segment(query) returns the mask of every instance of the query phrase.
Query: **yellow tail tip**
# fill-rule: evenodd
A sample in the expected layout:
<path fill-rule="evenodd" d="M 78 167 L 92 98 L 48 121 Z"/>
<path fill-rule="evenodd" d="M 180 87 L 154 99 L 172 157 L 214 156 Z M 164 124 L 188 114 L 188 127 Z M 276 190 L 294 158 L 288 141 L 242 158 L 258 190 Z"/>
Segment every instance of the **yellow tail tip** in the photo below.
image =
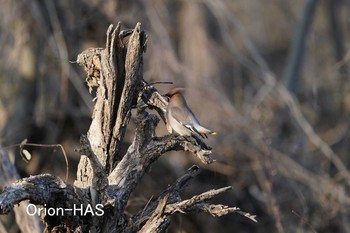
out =
<path fill-rule="evenodd" d="M 217 135 L 217 132 L 212 132 L 211 135 Z"/>

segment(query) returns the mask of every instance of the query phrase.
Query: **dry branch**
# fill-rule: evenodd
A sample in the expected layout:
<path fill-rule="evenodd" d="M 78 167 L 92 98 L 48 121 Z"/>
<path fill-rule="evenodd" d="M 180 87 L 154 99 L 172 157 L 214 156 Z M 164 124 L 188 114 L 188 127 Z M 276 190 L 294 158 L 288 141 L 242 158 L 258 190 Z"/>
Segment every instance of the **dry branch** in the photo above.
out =
<path fill-rule="evenodd" d="M 16 217 L 16 221 L 19 228 L 23 233 L 29 233 L 42 232 L 42 225 L 40 224 L 40 220 L 38 216 L 30 216 L 26 213 L 26 209 L 29 203 L 21 203 L 21 206 L 14 206 L 14 212 Z M 0 190 L 3 189 L 2 185 L 8 185 L 15 181 L 19 179 L 20 177 L 14 164 L 10 160 L 8 155 L 6 151 L 0 148 Z M 0 232 L 6 232 L 1 230 L 0 226 Z"/>
<path fill-rule="evenodd" d="M 133 224 L 130 230 L 132 232 L 136 231 L 147 221 L 149 222 L 153 220 L 149 220 L 151 215 L 153 216 L 159 211 L 155 209 L 158 209 L 159 205 L 163 205 L 162 203 L 166 204 L 169 203 L 169 204 L 181 201 L 180 191 L 187 185 L 190 180 L 199 174 L 199 167 L 193 166 L 187 170 L 186 174 L 176 180 L 176 182 L 168 187 L 156 200 L 150 203 L 143 209 L 133 216 L 132 220 Z M 160 220 L 157 221 L 160 222 Z"/>
<path fill-rule="evenodd" d="M 317 4 L 320 1 L 314 0 L 308 0 L 305 4 L 302 21 L 301 20 L 300 25 L 297 29 L 296 37 L 293 42 L 287 64 L 286 72 L 284 77 L 285 81 L 286 87 L 291 93 L 296 94 L 298 86 L 299 78 L 302 68 L 304 56 L 306 41 L 308 35 L 311 28 L 311 24 L 312 24 L 316 9 Z"/>
<path fill-rule="evenodd" d="M 255 222 L 256 222 L 256 216 L 242 211 L 237 207 L 229 207 L 224 205 L 207 203 L 207 201 L 222 193 L 233 189 L 230 186 L 219 189 L 214 189 L 192 197 L 192 198 L 181 201 L 180 190 L 195 176 L 199 174 L 199 168 L 196 166 L 192 166 L 187 172 L 187 173 L 180 178 L 156 199 L 157 200 L 146 206 L 147 207 L 133 216 L 133 224 L 130 232 L 164 232 L 169 223 L 169 219 L 167 217 L 176 213 L 181 213 L 183 214 L 191 212 L 206 212 L 216 217 L 225 215 L 231 213 L 238 213 L 246 217 Z M 142 228 L 138 230 L 141 224 L 144 224 Z"/>
<path fill-rule="evenodd" d="M 20 204 L 21 201 L 28 200 L 35 205 L 39 205 L 46 209 L 54 208 L 55 210 L 58 208 L 71 208 L 74 204 L 78 206 L 82 205 L 85 206 L 89 203 L 89 200 L 87 192 L 72 185 L 66 183 L 59 178 L 49 174 L 43 174 L 22 179 L 17 181 L 10 186 L 5 188 L 0 195 L 0 214 L 7 214 L 16 204 Z M 65 212 L 66 214 L 62 216 L 50 216 L 44 213 L 44 220 L 46 223 L 46 230 L 52 231 L 55 230 L 74 230 L 77 225 L 86 226 L 88 225 L 90 217 L 88 216 L 75 216 L 69 212 Z M 52 226 L 51 223 L 57 223 Z M 84 230 L 83 226 L 82 230 Z"/>
<path fill-rule="evenodd" d="M 148 113 L 147 109 L 155 109 L 163 120 L 167 101 L 154 87 L 143 80 L 143 54 L 146 48 L 147 37 L 139 22 L 133 30 L 120 31 L 120 23 L 117 27 L 109 26 L 107 33 L 106 49 L 94 48 L 85 50 L 77 57 L 77 62 L 84 67 L 87 74 L 86 81 L 90 91 L 96 88 L 96 101 L 92 118 L 92 122 L 86 136 L 81 136 L 81 147 L 78 151 L 82 156 L 78 166 L 77 179 L 74 185 L 67 184 L 57 177 L 50 175 L 39 175 L 23 179 L 6 188 L 0 196 L 0 213 L 5 214 L 16 204 L 24 200 L 28 200 L 32 203 L 49 207 L 58 207 L 67 208 L 75 204 L 81 204 L 85 207 L 92 205 L 93 210 L 98 210 L 97 205 L 102 205 L 104 213 L 101 217 L 92 213 L 85 216 L 78 216 L 66 215 L 54 219 L 49 216 L 45 216 L 46 230 L 108 232 L 165 232 L 170 222 L 167 216 L 177 213 L 184 213 L 192 211 L 200 211 L 207 212 L 215 216 L 219 216 L 234 212 L 241 213 L 239 209 L 217 204 L 210 204 L 206 202 L 219 194 L 232 188 L 228 187 L 209 191 L 185 200 L 181 200 L 180 190 L 195 176 L 199 173 L 199 168 L 194 166 L 183 176 L 161 194 L 156 200 L 133 216 L 129 217 L 124 214 L 126 206 L 130 196 L 152 163 L 165 153 L 174 150 L 182 150 L 191 152 L 202 162 L 206 164 L 212 163 L 211 148 L 203 141 L 196 137 L 185 137 L 174 135 L 156 136 L 155 130 L 160 120 L 155 114 Z M 136 119 L 136 129 L 134 138 L 125 155 L 120 154 L 126 128 L 129 122 L 132 108 L 137 108 Z M 255 215 L 243 214 L 247 217 L 255 221 Z"/>

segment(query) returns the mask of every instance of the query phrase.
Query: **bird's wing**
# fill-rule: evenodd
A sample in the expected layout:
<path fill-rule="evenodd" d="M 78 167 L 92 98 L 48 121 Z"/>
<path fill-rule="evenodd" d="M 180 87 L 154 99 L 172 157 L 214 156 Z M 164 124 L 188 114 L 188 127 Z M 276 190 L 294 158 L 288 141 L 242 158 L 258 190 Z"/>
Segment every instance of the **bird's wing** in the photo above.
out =
<path fill-rule="evenodd" d="M 189 109 L 190 113 L 186 111 L 185 111 L 181 108 L 175 106 L 171 108 L 171 113 L 174 119 L 176 120 L 185 127 L 187 128 L 196 134 L 197 134 L 204 138 L 207 137 L 205 134 L 203 134 L 196 129 L 193 124 L 194 122 L 198 124 L 198 121 L 194 114 Z"/>
<path fill-rule="evenodd" d="M 174 106 L 171 109 L 171 113 L 173 118 L 175 119 L 180 123 L 184 125 L 191 124 L 191 120 L 190 116 L 186 110 L 185 112 L 182 108 Z"/>

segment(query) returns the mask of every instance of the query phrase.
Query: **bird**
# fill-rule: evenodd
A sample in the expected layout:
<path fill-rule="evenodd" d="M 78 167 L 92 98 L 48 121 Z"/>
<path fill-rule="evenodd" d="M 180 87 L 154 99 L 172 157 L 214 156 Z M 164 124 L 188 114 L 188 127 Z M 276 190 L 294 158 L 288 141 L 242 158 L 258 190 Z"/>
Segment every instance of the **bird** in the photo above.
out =
<path fill-rule="evenodd" d="M 204 138 L 208 138 L 208 134 L 215 135 L 217 133 L 204 127 L 200 124 L 197 118 L 189 107 L 183 95 L 184 88 L 175 88 L 164 95 L 169 98 L 168 105 L 166 110 L 167 128 L 170 134 L 174 132 L 174 131 L 178 134 L 182 136 L 187 136 L 198 135 Z"/>

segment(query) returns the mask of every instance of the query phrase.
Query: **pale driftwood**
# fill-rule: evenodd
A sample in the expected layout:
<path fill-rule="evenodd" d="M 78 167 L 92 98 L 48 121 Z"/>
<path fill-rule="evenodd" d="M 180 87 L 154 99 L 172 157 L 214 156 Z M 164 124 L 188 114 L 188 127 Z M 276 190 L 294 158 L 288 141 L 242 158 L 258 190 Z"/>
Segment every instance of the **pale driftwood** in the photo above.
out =
<path fill-rule="evenodd" d="M 177 213 L 184 213 L 194 211 L 200 211 L 209 213 L 216 217 L 234 212 L 242 214 L 255 221 L 255 216 L 248 215 L 238 209 L 222 205 L 209 204 L 207 201 L 223 192 L 228 191 L 231 187 L 208 191 L 183 201 L 179 193 L 189 181 L 199 173 L 199 168 L 194 166 L 184 175 L 168 188 L 157 198 L 133 216 L 126 216 L 124 212 L 130 196 L 152 163 L 167 151 L 176 150 L 189 151 L 205 164 L 212 163 L 211 148 L 200 139 L 196 137 L 185 137 L 174 135 L 156 136 L 155 130 L 160 120 L 156 115 L 149 113 L 147 109 L 155 109 L 161 118 L 165 121 L 164 113 L 168 102 L 154 87 L 143 80 L 143 54 L 146 48 L 147 38 L 139 22 L 133 30 L 120 31 L 120 23 L 117 27 L 109 26 L 107 33 L 106 49 L 95 48 L 86 50 L 78 56 L 77 61 L 80 65 L 84 66 L 88 76 L 86 80 L 90 91 L 97 88 L 95 105 L 91 124 L 87 135 L 81 135 L 81 148 L 77 150 L 82 156 L 78 166 L 77 179 L 74 185 L 63 182 L 60 178 L 49 175 L 41 175 L 23 179 L 6 188 L 0 196 L 0 214 L 6 213 L 16 204 L 23 200 L 48 207 L 67 207 L 73 204 L 94 205 L 103 204 L 104 215 L 74 216 L 46 216 L 44 220 L 48 231 L 55 230 L 85 232 L 165 232 L 170 222 L 168 216 Z M 125 155 L 121 155 L 121 145 L 133 108 L 136 108 L 136 129 L 134 138 Z"/>

